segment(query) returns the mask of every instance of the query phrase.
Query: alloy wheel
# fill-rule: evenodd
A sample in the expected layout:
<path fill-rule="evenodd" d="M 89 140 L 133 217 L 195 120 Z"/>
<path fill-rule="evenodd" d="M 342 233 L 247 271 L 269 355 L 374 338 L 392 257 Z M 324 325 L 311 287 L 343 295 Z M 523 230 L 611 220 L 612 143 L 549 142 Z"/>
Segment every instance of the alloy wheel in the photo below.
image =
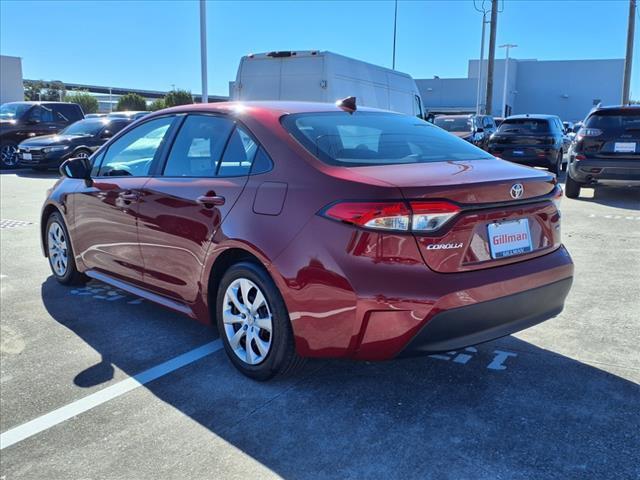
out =
<path fill-rule="evenodd" d="M 88 158 L 89 156 L 89 154 L 85 151 L 81 151 L 75 155 L 75 158 Z"/>
<path fill-rule="evenodd" d="M 231 348 L 238 358 L 249 365 L 256 365 L 264 361 L 271 349 L 273 334 L 272 314 L 264 294 L 256 284 L 247 278 L 237 278 L 229 285 L 225 291 L 222 314 L 224 326 L 224 332 Z"/>
<path fill-rule="evenodd" d="M 9 144 L 7 145 L 3 145 L 0 148 L 0 160 L 4 166 L 12 167 L 17 165 L 17 146 Z"/>
<path fill-rule="evenodd" d="M 62 277 L 66 274 L 68 266 L 68 254 L 66 238 L 64 230 L 60 224 L 56 222 L 52 222 L 50 225 L 48 230 L 47 243 L 50 264 L 55 274 Z"/>

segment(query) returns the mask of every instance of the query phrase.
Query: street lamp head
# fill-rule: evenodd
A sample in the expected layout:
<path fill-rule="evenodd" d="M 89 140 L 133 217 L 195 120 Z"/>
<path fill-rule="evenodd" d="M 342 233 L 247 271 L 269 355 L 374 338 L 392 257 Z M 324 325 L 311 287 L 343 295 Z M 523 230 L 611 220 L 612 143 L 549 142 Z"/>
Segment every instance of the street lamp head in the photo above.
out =
<path fill-rule="evenodd" d="M 504 45 L 500 45 L 499 48 L 514 48 L 518 46 L 517 44 L 502 44 Z"/>

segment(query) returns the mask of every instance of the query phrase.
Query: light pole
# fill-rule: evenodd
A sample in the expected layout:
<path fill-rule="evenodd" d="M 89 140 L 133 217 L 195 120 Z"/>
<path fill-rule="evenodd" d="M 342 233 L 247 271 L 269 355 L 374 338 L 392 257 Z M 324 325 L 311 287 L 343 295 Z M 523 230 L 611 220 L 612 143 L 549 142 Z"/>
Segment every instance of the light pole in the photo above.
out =
<path fill-rule="evenodd" d="M 398 0 L 395 0 L 394 15 L 394 21 L 393 40 L 393 44 L 392 65 L 392 69 L 395 70 L 396 48 L 396 43 L 397 21 L 397 16 Z"/>
<path fill-rule="evenodd" d="M 485 41 L 486 17 L 487 12 L 483 11 L 482 23 L 481 44 L 479 66 L 478 78 L 477 93 L 476 110 L 476 114 L 481 114 L 482 79 L 483 79 L 483 67 L 484 47 Z"/>
<path fill-rule="evenodd" d="M 507 87 L 508 79 L 509 53 L 510 48 L 514 48 L 518 46 L 515 44 L 505 44 L 498 47 L 506 49 L 504 73 L 503 98 L 502 105 L 502 109 L 503 117 L 507 117 L 507 95 L 508 85 Z"/>
<path fill-rule="evenodd" d="M 202 87 L 202 94 L 201 103 L 208 103 L 207 74 L 207 54 L 206 31 L 206 0 L 200 0 L 200 32 L 201 54 L 201 65 Z"/>

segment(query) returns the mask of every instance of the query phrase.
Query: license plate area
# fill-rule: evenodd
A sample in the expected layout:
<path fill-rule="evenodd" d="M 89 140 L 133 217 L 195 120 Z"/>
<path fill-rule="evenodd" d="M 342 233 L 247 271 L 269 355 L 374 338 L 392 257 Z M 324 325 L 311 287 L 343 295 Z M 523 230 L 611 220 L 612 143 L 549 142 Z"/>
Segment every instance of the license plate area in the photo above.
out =
<path fill-rule="evenodd" d="M 487 229 L 491 258 L 495 259 L 499 259 L 531 252 L 532 246 L 529 222 L 525 217 L 517 220 L 500 222 L 494 222 L 487 225 Z"/>
<path fill-rule="evenodd" d="M 615 142 L 614 145 L 614 152 L 617 153 L 635 153 L 636 151 L 636 142 Z"/>
<path fill-rule="evenodd" d="M 32 160 L 32 154 L 30 153 L 22 153 L 21 156 L 23 160 Z"/>

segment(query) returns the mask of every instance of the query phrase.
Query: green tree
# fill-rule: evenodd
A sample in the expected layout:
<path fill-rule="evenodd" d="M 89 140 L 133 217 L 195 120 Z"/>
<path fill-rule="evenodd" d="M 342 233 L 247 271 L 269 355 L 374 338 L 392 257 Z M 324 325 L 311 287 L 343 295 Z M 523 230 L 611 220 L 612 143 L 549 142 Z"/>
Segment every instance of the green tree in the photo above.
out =
<path fill-rule="evenodd" d="M 82 109 L 85 114 L 92 113 L 97 113 L 99 106 L 98 102 L 96 98 L 85 91 L 75 91 L 65 96 L 65 101 L 72 103 L 76 103 L 80 105 Z"/>
<path fill-rule="evenodd" d="M 59 81 L 48 82 L 50 81 L 37 80 L 39 81 L 26 81 L 24 84 L 24 92 L 25 100 L 32 101 L 60 101 L 64 99 L 66 92 L 65 85 Z"/>
<path fill-rule="evenodd" d="M 143 97 L 137 94 L 133 93 L 128 93 L 120 98 L 117 104 L 116 111 L 143 111 L 147 109 L 146 101 Z"/>
<path fill-rule="evenodd" d="M 181 105 L 191 104 L 194 103 L 192 97 L 191 92 L 184 90 L 172 90 L 166 95 L 164 99 L 164 103 L 166 107 L 171 107 Z"/>
<path fill-rule="evenodd" d="M 155 100 L 150 104 L 149 108 L 151 111 L 155 111 L 160 110 L 166 108 L 165 104 L 164 99 L 160 98 Z"/>

